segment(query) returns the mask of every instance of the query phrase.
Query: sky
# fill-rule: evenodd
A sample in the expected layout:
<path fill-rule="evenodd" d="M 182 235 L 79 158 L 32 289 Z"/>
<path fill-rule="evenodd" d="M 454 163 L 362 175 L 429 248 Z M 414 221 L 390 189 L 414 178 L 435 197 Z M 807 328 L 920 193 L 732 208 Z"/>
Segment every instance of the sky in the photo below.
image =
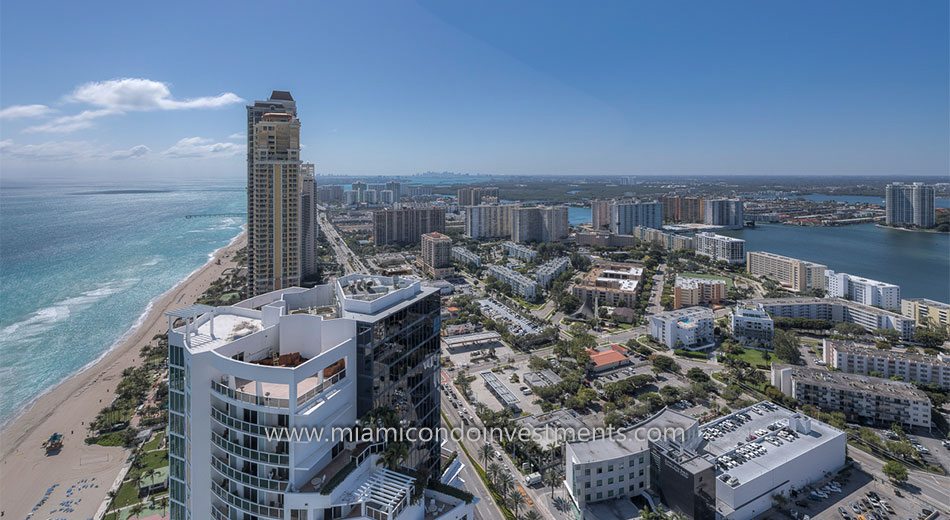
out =
<path fill-rule="evenodd" d="M 292 91 L 302 124 L 302 159 L 315 163 L 318 174 L 397 175 L 436 171 L 494 174 L 618 175 L 694 174 L 946 175 L 950 169 L 950 40 L 946 0 L 894 1 L 598 1 L 384 1 L 74 2 L 33 1 L 0 3 L 0 179 L 124 179 L 243 178 L 246 105 L 276 89 Z"/>

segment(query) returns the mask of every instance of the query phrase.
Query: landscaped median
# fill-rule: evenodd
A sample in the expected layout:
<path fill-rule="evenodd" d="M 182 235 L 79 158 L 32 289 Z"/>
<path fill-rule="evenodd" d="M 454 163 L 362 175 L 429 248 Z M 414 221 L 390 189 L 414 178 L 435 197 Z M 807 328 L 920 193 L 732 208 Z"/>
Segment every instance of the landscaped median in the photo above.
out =
<path fill-rule="evenodd" d="M 466 457 L 485 486 L 489 491 L 493 500 L 506 520 L 517 520 L 516 516 L 507 506 L 503 497 L 494 488 L 493 484 L 488 478 L 484 469 L 467 450 L 462 441 L 459 441 L 457 444 L 461 450 L 465 453 Z M 448 425 L 452 424 L 448 419 L 444 412 L 441 414 L 443 420 Z"/>

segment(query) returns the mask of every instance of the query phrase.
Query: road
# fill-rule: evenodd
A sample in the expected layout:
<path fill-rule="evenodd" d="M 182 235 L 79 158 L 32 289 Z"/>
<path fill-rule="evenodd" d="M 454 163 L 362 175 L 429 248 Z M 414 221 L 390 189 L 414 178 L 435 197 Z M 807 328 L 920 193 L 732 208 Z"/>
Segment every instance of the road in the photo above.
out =
<path fill-rule="evenodd" d="M 499 464 L 513 476 L 513 486 L 521 486 L 543 518 L 555 518 L 554 514 L 550 509 L 548 502 L 543 499 L 545 488 L 536 489 L 525 485 L 524 477 L 501 447 L 494 443 L 489 442 L 494 452 L 502 454 L 500 459 L 494 456 L 487 463 L 495 462 Z M 462 394 L 451 384 L 452 390 L 459 399 L 460 408 L 456 409 L 445 394 L 442 395 L 442 409 L 449 422 L 446 428 L 479 428 L 484 432 L 482 422 L 476 417 L 474 408 L 460 395 Z M 463 471 L 463 479 L 466 483 L 466 489 L 482 499 L 476 507 L 476 516 L 485 520 L 501 518 L 501 513 L 484 484 L 471 466 L 473 461 L 464 459 L 473 480 L 469 480 L 469 476 Z M 486 444 L 483 436 L 477 436 L 478 440 L 470 440 L 476 435 L 466 435 L 462 442 L 472 457 L 476 457 L 478 463 L 487 469 L 487 465 L 481 458 L 481 447 Z M 460 410 L 465 410 L 467 416 L 471 422 L 471 426 L 463 426 Z M 519 512 L 519 516 L 529 509 L 526 505 Z M 459 456 L 464 457 L 465 453 L 460 451 Z"/>
<path fill-rule="evenodd" d="M 330 244 L 337 258 L 337 262 L 343 267 L 345 274 L 358 273 L 369 273 L 365 266 L 349 248 L 336 229 L 329 220 L 325 211 L 318 214 L 318 222 L 324 235 Z"/>
<path fill-rule="evenodd" d="M 475 507 L 475 517 L 482 520 L 493 520 L 502 517 L 501 511 L 495 503 L 488 489 L 475 470 L 472 460 L 467 457 L 464 451 L 457 449 L 458 455 L 466 466 L 462 471 L 462 478 L 465 482 L 465 489 L 481 499 Z M 455 428 L 464 428 L 458 409 L 454 408 L 448 398 L 443 391 L 441 405 L 444 416 L 443 421 L 447 419 L 446 430 L 451 431 Z M 462 442 L 470 455 L 476 458 L 480 456 L 480 446 L 485 443 L 471 441 L 465 435 Z M 461 405 L 466 407 L 471 418 L 474 423 L 472 427 L 481 428 L 481 424 L 473 410 L 468 407 L 464 399 L 460 399 Z M 449 438 L 446 445 L 452 448 L 456 448 L 457 443 Z M 461 396 L 455 389 L 454 385 L 448 385 L 457 396 Z M 478 460 L 479 465 L 483 465 L 482 461 Z"/>
<path fill-rule="evenodd" d="M 939 508 L 943 511 L 950 509 L 950 477 L 941 476 L 916 470 L 908 469 L 908 481 L 903 489 L 916 488 L 919 492 L 918 497 Z M 883 462 L 869 453 L 849 445 L 848 454 L 866 472 L 877 477 L 883 478 Z"/>

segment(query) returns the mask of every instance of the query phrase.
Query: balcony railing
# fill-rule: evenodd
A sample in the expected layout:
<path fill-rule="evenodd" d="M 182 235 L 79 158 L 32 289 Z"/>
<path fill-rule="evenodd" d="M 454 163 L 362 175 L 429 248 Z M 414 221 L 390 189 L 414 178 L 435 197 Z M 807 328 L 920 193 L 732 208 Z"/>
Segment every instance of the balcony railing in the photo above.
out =
<path fill-rule="evenodd" d="M 213 431 L 211 434 L 213 444 L 230 453 L 245 459 L 273 465 L 281 465 L 285 466 L 289 464 L 289 456 L 285 454 L 278 454 L 263 452 L 244 447 L 230 441 Z"/>
<path fill-rule="evenodd" d="M 218 458 L 213 456 L 212 459 L 212 466 L 224 476 L 232 480 L 254 487 L 270 491 L 283 492 L 286 488 L 288 483 L 286 480 L 282 481 L 267 479 L 250 475 L 234 469 L 227 465 L 227 463 Z"/>
<path fill-rule="evenodd" d="M 229 387 L 213 380 L 211 383 L 212 389 L 218 393 L 231 399 L 261 406 L 289 409 L 290 400 L 285 398 L 273 398 L 246 393 Z"/>
<path fill-rule="evenodd" d="M 220 484 L 212 480 L 212 490 L 215 495 L 223 501 L 252 514 L 276 520 L 283 519 L 283 510 L 280 508 L 266 506 L 257 504 L 234 495 Z"/>
<path fill-rule="evenodd" d="M 212 407 L 211 412 L 212 418 L 220 424 L 229 428 L 260 436 L 267 436 L 267 428 L 279 428 L 275 426 L 270 427 L 254 424 L 234 418 L 219 410 Z"/>
<path fill-rule="evenodd" d="M 328 389 L 335 384 L 345 378 L 346 373 L 345 369 L 326 379 L 319 385 L 297 397 L 297 405 L 302 406 L 319 394 Z"/>

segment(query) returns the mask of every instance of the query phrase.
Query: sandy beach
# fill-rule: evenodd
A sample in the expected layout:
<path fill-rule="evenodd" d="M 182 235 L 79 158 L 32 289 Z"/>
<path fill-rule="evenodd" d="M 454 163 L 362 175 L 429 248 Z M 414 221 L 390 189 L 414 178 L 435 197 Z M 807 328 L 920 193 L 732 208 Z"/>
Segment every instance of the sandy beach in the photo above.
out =
<path fill-rule="evenodd" d="M 138 327 L 95 364 L 70 378 L 38 399 L 30 408 L 6 425 L 0 433 L 0 507 L 4 518 L 24 519 L 43 498 L 48 488 L 58 485 L 32 518 L 54 518 L 85 519 L 93 517 L 126 461 L 129 451 L 122 448 L 85 445 L 86 426 L 110 400 L 123 370 L 140 362 L 139 350 L 167 328 L 166 311 L 193 303 L 226 268 L 234 267 L 233 255 L 247 243 L 243 233 L 226 247 L 217 251 L 214 258 L 180 284 L 154 301 L 151 308 Z M 59 454 L 47 457 L 41 445 L 54 432 L 65 433 L 65 446 Z M 68 489 L 72 510 L 67 513 L 60 512 L 52 513 L 67 496 Z"/>

